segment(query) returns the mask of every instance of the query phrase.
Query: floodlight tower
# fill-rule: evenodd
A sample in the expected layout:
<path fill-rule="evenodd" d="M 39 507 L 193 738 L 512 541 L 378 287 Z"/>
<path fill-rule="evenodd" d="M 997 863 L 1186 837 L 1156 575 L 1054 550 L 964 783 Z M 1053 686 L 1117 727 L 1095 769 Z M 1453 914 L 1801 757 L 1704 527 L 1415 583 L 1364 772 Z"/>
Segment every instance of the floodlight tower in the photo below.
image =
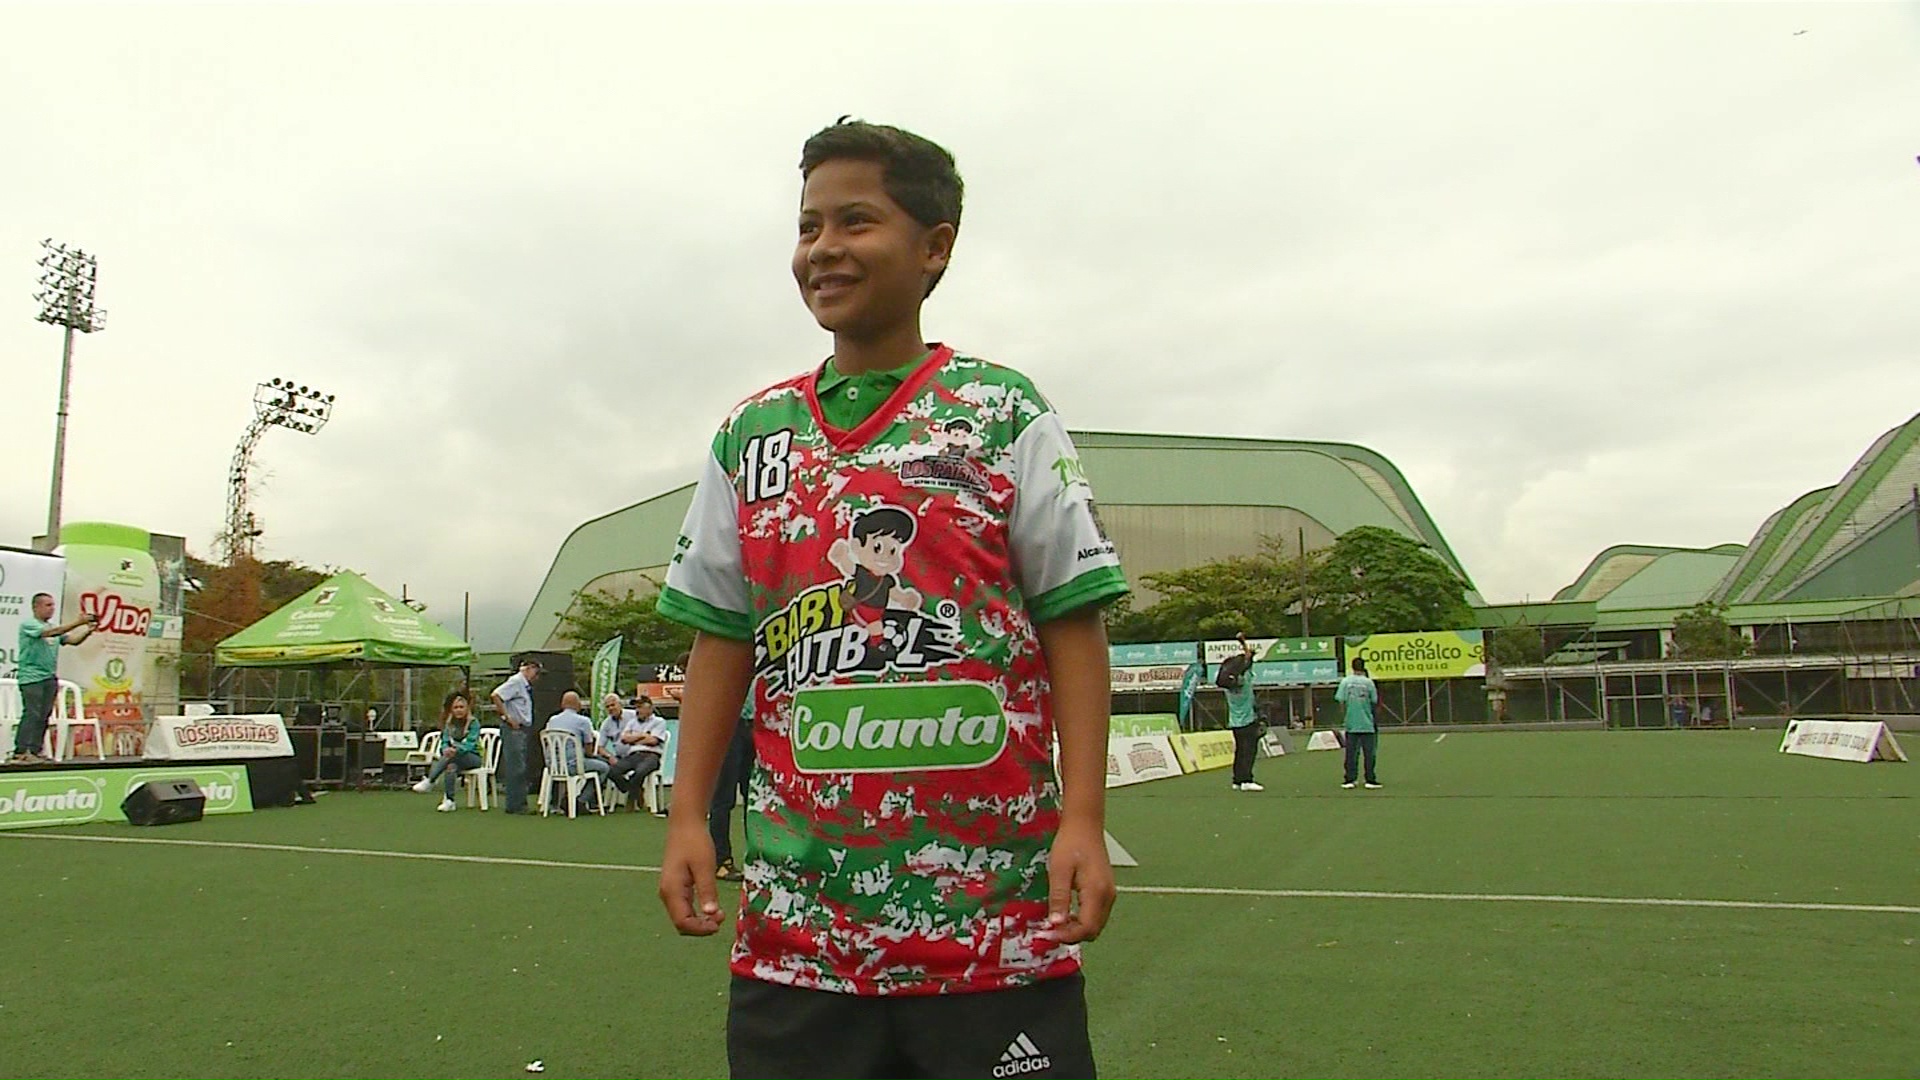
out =
<path fill-rule="evenodd" d="M 75 333 L 92 333 L 104 327 L 105 312 L 95 307 L 94 297 L 97 280 L 97 257 L 77 248 L 69 248 L 48 238 L 42 241 L 40 289 L 35 298 L 41 307 L 36 320 L 64 328 L 63 347 L 46 539 L 49 549 L 59 543 L 64 481 L 64 449 L 69 402 L 71 366 Z"/>
<path fill-rule="evenodd" d="M 225 528 L 220 541 L 226 561 L 230 564 L 253 556 L 254 542 L 260 532 L 249 509 L 249 476 L 253 453 L 260 439 L 270 427 L 280 427 L 310 435 L 318 432 L 329 420 L 335 397 L 290 379 L 275 378 L 268 382 L 257 384 L 253 399 L 254 415 L 237 446 L 230 465 Z"/>

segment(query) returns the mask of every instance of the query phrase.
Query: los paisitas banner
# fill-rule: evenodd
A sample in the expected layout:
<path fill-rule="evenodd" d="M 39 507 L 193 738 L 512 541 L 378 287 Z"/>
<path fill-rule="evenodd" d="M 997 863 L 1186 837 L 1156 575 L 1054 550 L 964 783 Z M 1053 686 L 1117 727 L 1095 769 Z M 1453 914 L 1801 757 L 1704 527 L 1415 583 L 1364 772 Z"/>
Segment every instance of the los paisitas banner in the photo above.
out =
<path fill-rule="evenodd" d="M 93 771 L 17 772 L 0 777 L 0 830 L 47 826 L 126 821 L 120 807 L 127 795 L 142 783 L 184 779 L 193 779 L 206 795 L 205 815 L 249 813 L 254 809 L 245 765 L 210 766 L 203 765 Z"/>
<path fill-rule="evenodd" d="M 1466 678 L 1485 676 L 1483 631 L 1474 629 L 1374 635 L 1348 638 L 1346 652 L 1349 661 L 1356 657 L 1365 660 L 1368 675 L 1376 681 L 1397 680 Z"/>

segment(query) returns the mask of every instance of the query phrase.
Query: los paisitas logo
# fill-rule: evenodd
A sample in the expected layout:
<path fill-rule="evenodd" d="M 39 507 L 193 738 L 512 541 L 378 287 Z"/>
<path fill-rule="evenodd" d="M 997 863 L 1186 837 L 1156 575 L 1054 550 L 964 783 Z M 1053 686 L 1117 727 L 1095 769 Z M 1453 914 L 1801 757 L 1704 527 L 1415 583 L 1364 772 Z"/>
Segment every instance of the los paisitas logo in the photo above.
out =
<path fill-rule="evenodd" d="M 117 594 L 88 592 L 81 595 L 80 606 L 82 614 L 97 616 L 96 629 L 101 632 L 143 637 L 148 635 L 152 617 L 151 608 L 133 607 Z"/>

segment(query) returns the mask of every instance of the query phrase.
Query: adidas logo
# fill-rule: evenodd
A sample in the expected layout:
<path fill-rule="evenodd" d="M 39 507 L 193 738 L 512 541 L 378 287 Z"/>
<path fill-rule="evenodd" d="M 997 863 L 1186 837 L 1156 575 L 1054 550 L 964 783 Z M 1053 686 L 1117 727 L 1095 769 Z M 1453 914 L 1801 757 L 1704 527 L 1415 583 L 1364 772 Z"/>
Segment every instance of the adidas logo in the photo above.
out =
<path fill-rule="evenodd" d="M 995 1078 L 1005 1078 L 1043 1071 L 1051 1068 L 1051 1059 L 1040 1052 L 1025 1032 L 1021 1032 L 1009 1045 L 1000 1058 L 1000 1063 L 991 1071 Z"/>

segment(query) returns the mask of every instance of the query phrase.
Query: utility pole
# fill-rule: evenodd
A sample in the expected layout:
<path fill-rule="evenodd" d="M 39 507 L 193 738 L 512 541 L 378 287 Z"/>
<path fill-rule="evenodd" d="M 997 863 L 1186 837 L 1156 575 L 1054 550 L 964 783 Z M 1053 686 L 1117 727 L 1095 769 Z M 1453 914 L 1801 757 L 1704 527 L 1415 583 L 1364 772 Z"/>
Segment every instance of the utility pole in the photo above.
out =
<path fill-rule="evenodd" d="M 97 276 L 97 258 L 77 248 L 70 249 L 48 238 L 42 241 L 43 254 L 38 263 L 42 271 L 36 298 L 41 308 L 36 320 L 64 328 L 61 368 L 46 538 L 47 551 L 59 544 L 64 484 L 64 451 L 70 394 L 71 368 L 75 333 L 91 333 L 103 328 L 105 313 L 93 306 Z"/>
<path fill-rule="evenodd" d="M 1301 633 L 1303 638 L 1311 636 L 1310 625 L 1310 608 L 1308 592 L 1309 579 L 1307 553 L 1304 544 L 1304 528 L 1300 526 L 1297 530 L 1297 548 L 1300 576 Z M 1313 686 L 1310 680 L 1306 686 L 1306 727 L 1310 732 L 1315 726 L 1315 706 Z"/>

